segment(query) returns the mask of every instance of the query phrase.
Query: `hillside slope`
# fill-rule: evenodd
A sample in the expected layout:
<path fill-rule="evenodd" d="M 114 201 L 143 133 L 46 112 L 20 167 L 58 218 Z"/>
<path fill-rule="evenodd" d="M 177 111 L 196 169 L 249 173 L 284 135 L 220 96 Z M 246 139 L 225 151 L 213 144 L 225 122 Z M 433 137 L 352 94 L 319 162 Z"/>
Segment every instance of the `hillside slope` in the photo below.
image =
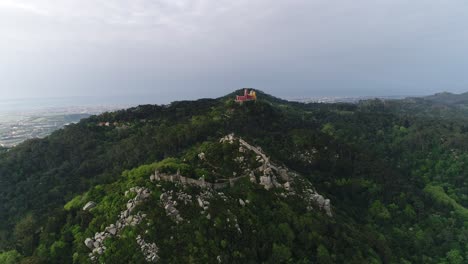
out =
<path fill-rule="evenodd" d="M 468 93 L 456 94 L 445 92 L 432 95 L 423 97 L 411 97 L 400 100 L 387 100 L 383 101 L 377 100 L 367 100 L 360 103 L 365 107 L 376 106 L 380 108 L 384 108 L 386 111 L 398 114 L 406 114 L 423 118 L 461 120 L 468 120 Z"/>
<path fill-rule="evenodd" d="M 447 92 L 441 92 L 443 93 L 439 93 L 429 96 L 423 97 L 423 99 L 439 103 L 455 105 L 468 104 L 468 93 L 456 94 L 451 93 Z"/>

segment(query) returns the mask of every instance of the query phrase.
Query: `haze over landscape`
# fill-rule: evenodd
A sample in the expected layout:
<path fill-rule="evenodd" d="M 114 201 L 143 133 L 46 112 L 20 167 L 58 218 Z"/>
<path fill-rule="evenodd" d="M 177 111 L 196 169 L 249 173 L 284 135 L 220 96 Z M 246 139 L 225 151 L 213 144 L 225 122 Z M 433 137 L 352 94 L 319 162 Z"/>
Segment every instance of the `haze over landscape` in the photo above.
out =
<path fill-rule="evenodd" d="M 136 1 L 72 0 L 62 1 L 40 0 L 34 1 L 2 0 L 0 4 L 0 31 L 2 38 L 0 45 L 0 98 L 16 98 L 127 95 L 149 95 L 166 102 L 176 100 L 220 96 L 240 87 L 254 87 L 281 97 L 327 96 L 426 95 L 440 91 L 461 92 L 468 90 L 468 78 L 464 71 L 468 62 L 466 50 L 468 14 L 468 3 L 464 1 L 405 1 L 401 0 L 357 1 L 294 0 L 290 1 L 242 0 L 237 1 L 181 0 Z"/>

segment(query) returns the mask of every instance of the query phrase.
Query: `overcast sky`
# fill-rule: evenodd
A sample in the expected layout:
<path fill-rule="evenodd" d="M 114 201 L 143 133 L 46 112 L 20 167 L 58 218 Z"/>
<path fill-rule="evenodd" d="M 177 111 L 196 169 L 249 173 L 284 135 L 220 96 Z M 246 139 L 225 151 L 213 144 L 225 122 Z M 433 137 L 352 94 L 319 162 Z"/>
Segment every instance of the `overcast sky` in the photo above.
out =
<path fill-rule="evenodd" d="M 0 0 L 0 98 L 102 95 L 150 94 L 162 99 L 216 97 L 242 87 L 254 87 L 281 97 L 328 95 L 408 95 L 428 94 L 440 91 L 463 92 L 468 90 L 468 1 L 462 0 L 267 0 Z"/>

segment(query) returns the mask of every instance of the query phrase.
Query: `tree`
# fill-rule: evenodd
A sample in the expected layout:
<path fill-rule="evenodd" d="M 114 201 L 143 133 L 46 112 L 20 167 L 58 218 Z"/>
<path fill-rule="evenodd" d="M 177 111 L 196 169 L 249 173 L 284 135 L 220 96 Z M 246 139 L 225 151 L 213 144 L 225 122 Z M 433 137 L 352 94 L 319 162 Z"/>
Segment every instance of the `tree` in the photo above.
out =
<path fill-rule="evenodd" d="M 375 200 L 372 204 L 369 210 L 369 212 L 374 218 L 379 219 L 386 220 L 391 218 L 390 213 L 383 203 L 379 200 Z"/>
<path fill-rule="evenodd" d="M 274 243 L 272 249 L 272 253 L 271 260 L 272 258 L 272 263 L 286 263 L 291 257 L 291 253 L 290 249 L 286 246 L 282 244 L 278 244 Z"/>
<path fill-rule="evenodd" d="M 447 251 L 446 257 L 448 261 L 449 264 L 462 264 L 464 259 L 459 250 L 455 249 L 453 249 L 448 252 Z"/>
<path fill-rule="evenodd" d="M 0 254 L 0 263 L 5 264 L 14 264 L 18 263 L 22 256 L 15 250 L 10 250 L 12 251 L 8 251 L 1 253 Z"/>
<path fill-rule="evenodd" d="M 50 250 L 50 256 L 55 260 L 57 260 L 61 262 L 61 263 L 65 263 L 66 261 L 70 259 L 69 253 L 67 249 L 67 245 L 62 241 L 56 241 L 51 245 Z"/>
<path fill-rule="evenodd" d="M 15 227 L 14 231 L 14 235 L 24 255 L 31 255 L 34 249 L 35 220 L 32 214 L 28 214 L 18 222 Z"/>
<path fill-rule="evenodd" d="M 329 264 L 334 263 L 334 262 L 329 253 L 329 252 L 325 246 L 321 245 L 320 244 L 317 248 L 317 262 L 320 264 Z"/>

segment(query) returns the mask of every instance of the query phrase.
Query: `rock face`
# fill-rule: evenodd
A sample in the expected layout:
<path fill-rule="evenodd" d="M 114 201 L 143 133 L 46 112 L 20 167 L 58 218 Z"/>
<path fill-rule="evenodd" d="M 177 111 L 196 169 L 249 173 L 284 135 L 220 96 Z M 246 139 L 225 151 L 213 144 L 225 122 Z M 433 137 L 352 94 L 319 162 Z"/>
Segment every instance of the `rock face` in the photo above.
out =
<path fill-rule="evenodd" d="M 224 137 L 220 139 L 220 142 L 223 143 L 228 143 L 233 144 L 235 139 L 234 134 L 229 134 Z"/>
<path fill-rule="evenodd" d="M 247 204 L 241 199 L 239 199 L 239 203 L 241 206 L 245 206 Z"/>
<path fill-rule="evenodd" d="M 200 212 L 202 215 L 206 215 L 206 218 L 210 220 L 211 219 L 211 215 L 208 213 L 210 204 L 209 200 L 212 199 L 215 194 L 215 193 L 212 192 L 212 190 L 206 189 L 207 190 L 203 190 L 200 194 L 196 196 L 199 207 L 202 209 Z M 220 193 L 218 194 L 223 200 L 227 199 L 224 195 L 224 193 Z"/>
<path fill-rule="evenodd" d="M 199 159 L 201 160 L 205 160 L 205 153 L 202 152 L 198 154 Z"/>
<path fill-rule="evenodd" d="M 260 182 L 259 184 L 264 186 L 265 189 L 268 190 L 274 187 L 273 182 L 272 184 L 272 180 L 270 176 L 261 176 L 260 178 Z"/>
<path fill-rule="evenodd" d="M 139 234 L 136 240 L 144 256 L 146 261 L 151 263 L 155 263 L 159 260 L 159 256 L 158 255 L 159 249 L 155 243 L 151 243 L 151 244 L 146 242 L 143 239 Z"/>
<path fill-rule="evenodd" d="M 96 205 L 96 203 L 92 201 L 91 201 L 87 203 L 86 203 L 84 207 L 82 209 L 85 211 L 87 211 L 95 207 Z"/>
<path fill-rule="evenodd" d="M 183 219 L 180 215 L 179 211 L 176 207 L 177 203 L 173 197 L 173 191 L 170 191 L 160 194 L 160 198 L 162 205 L 166 212 L 166 215 L 170 217 L 177 223 L 178 223 L 184 220 Z"/>
<path fill-rule="evenodd" d="M 308 190 L 311 195 L 311 199 L 320 207 L 318 208 L 325 210 L 325 212 L 328 214 L 326 215 L 332 216 L 332 214 L 330 206 L 330 200 L 328 199 L 326 199 L 321 195 L 310 189 Z"/>
<path fill-rule="evenodd" d="M 106 227 L 105 231 L 109 233 L 113 236 L 115 236 L 117 232 L 117 226 L 116 228 L 114 224 L 112 224 L 108 227 Z"/>
<path fill-rule="evenodd" d="M 136 206 L 141 203 L 145 200 L 150 197 L 151 193 L 147 188 L 141 187 L 133 187 L 124 194 L 135 193 L 135 197 L 129 200 L 126 205 L 127 209 L 121 212 L 118 219 L 115 224 L 108 225 L 103 232 L 97 232 L 94 236 L 90 238 L 86 238 L 84 242 L 87 247 L 92 251 L 89 255 L 91 261 L 96 261 L 98 255 L 101 255 L 105 252 L 106 248 L 103 244 L 104 240 L 111 236 L 115 236 L 125 227 L 129 225 L 134 226 L 139 224 L 143 219 L 146 215 L 142 214 L 139 212 L 133 216 L 132 213 Z"/>
<path fill-rule="evenodd" d="M 310 205 L 306 208 L 309 210 L 313 210 L 314 206 L 318 207 L 320 210 L 324 210 L 328 216 L 332 217 L 331 205 L 330 200 L 325 198 L 314 190 L 309 182 L 302 179 L 299 179 L 295 173 L 291 172 L 286 168 L 273 164 L 268 156 L 264 153 L 260 147 L 256 147 L 251 145 L 241 138 L 236 138 L 232 133 L 220 139 L 220 143 L 225 143 L 234 144 L 235 141 L 238 140 L 240 147 L 238 151 L 244 153 L 248 150 L 253 151 L 256 155 L 256 161 L 262 164 L 254 171 L 246 171 L 245 173 L 249 178 L 252 183 L 258 183 L 255 174 L 260 174 L 258 184 L 262 185 L 267 190 L 278 188 L 284 189 L 287 193 L 283 195 L 298 195 L 307 200 Z M 299 186 L 307 187 L 305 191 L 299 191 L 294 188 L 295 181 L 300 181 Z M 238 162 L 242 162 L 242 158 L 235 161 Z M 280 183 L 281 180 L 284 183 Z"/>
<path fill-rule="evenodd" d="M 86 246 L 90 249 L 93 249 L 94 247 L 94 243 L 92 239 L 90 238 L 86 238 L 85 242 L 84 242 Z"/>

